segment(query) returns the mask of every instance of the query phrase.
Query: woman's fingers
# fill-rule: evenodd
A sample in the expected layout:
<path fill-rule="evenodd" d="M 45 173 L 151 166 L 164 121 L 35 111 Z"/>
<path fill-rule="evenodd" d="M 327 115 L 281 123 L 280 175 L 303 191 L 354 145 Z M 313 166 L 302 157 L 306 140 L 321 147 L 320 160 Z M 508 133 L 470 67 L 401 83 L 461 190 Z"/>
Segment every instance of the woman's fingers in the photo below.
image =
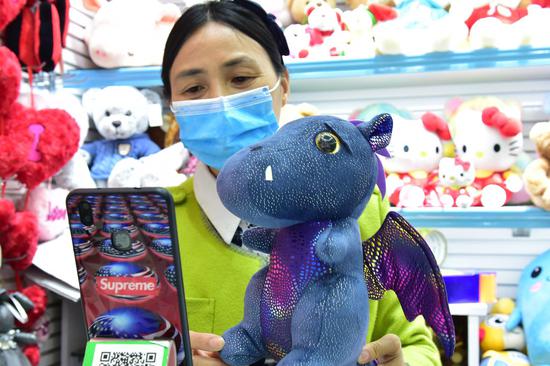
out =
<path fill-rule="evenodd" d="M 194 355 L 193 358 L 193 365 L 196 366 L 228 366 L 220 360 L 220 359 L 207 357 L 199 355 Z"/>
<path fill-rule="evenodd" d="M 370 361 L 377 360 L 379 365 L 390 366 L 404 366 L 404 362 L 400 339 L 395 334 L 388 334 L 379 339 L 364 346 L 364 347 L 358 361 L 361 364 L 365 364 Z"/>
<path fill-rule="evenodd" d="M 195 350 L 200 350 L 213 352 L 217 352 L 221 350 L 224 346 L 224 342 L 223 338 L 217 335 L 213 334 L 205 333 L 200 333 L 191 331 L 189 332 L 190 336 L 191 348 Z"/>

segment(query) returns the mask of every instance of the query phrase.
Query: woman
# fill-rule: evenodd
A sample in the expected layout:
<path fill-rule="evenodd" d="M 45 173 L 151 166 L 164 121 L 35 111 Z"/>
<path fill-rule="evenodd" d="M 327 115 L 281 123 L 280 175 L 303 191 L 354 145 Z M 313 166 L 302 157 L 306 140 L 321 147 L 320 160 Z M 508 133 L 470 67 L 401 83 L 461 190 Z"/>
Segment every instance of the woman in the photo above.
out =
<path fill-rule="evenodd" d="M 275 132 L 281 108 L 287 101 L 290 88 L 289 76 L 281 57 L 289 52 L 283 34 L 274 21 L 259 7 L 245 0 L 224 0 L 208 2 L 189 8 L 176 23 L 167 41 L 162 68 L 162 77 L 166 95 L 171 101 L 180 129 L 181 140 L 201 162 L 194 178 L 171 190 L 175 200 L 188 314 L 195 365 L 223 365 L 217 353 L 223 346 L 223 340 L 219 335 L 242 319 L 244 293 L 250 277 L 266 263 L 266 259 L 241 247 L 240 235 L 247 225 L 224 208 L 215 190 L 215 176 L 226 160 L 239 149 L 253 144 Z M 382 365 L 394 366 L 411 365 L 440 365 L 439 356 L 428 329 L 421 318 L 411 323 L 406 320 L 394 292 L 389 292 L 383 300 L 370 302 L 370 321 L 367 343 L 358 362 L 365 363 L 375 359 Z M 359 222 L 363 239 L 370 237 L 379 229 L 388 207 L 376 191 Z"/>

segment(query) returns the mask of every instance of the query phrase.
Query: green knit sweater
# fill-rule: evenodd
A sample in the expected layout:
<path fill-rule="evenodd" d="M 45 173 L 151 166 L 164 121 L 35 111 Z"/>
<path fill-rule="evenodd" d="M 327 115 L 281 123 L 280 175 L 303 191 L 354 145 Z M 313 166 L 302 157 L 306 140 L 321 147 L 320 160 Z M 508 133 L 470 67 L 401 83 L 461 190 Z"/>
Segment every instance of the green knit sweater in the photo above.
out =
<path fill-rule="evenodd" d="M 193 189 L 193 178 L 178 187 L 169 188 L 175 202 L 179 241 L 189 326 L 192 331 L 220 334 L 235 325 L 242 319 L 245 290 L 251 276 L 266 264 L 262 258 L 237 247 L 228 245 L 221 239 L 198 205 Z M 370 314 L 367 341 L 375 340 L 390 332 L 400 337 L 403 347 L 406 362 L 412 366 L 420 366 L 441 365 L 438 351 L 432 340 L 431 332 L 421 317 L 410 323 L 406 320 L 398 300 L 394 293 L 389 291 L 381 301 L 370 301 Z M 388 210 L 387 202 L 382 200 L 376 191 L 359 221 L 362 239 L 370 237 L 379 229 Z"/>

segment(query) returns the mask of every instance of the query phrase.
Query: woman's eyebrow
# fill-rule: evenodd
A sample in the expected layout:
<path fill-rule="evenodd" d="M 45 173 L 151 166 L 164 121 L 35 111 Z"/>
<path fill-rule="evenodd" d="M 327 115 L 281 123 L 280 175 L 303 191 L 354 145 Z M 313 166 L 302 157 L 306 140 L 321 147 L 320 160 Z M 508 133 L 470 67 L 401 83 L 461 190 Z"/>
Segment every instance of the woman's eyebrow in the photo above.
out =
<path fill-rule="evenodd" d="M 196 69 L 181 70 L 176 76 L 176 79 L 179 79 L 194 76 L 205 73 L 205 71 L 206 70 L 194 68 Z"/>
<path fill-rule="evenodd" d="M 258 63 L 253 59 L 247 56 L 241 56 L 230 60 L 224 63 L 223 66 L 225 68 L 229 68 L 240 65 L 246 65 L 258 67 Z"/>

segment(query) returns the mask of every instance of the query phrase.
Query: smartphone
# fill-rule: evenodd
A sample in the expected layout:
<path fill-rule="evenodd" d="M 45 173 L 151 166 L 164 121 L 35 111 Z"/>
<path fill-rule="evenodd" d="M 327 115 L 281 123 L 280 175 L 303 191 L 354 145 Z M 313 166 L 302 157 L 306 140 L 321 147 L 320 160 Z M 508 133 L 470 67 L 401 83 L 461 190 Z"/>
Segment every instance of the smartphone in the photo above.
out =
<path fill-rule="evenodd" d="M 189 337 L 173 200 L 168 191 L 160 188 L 75 189 L 68 195 L 66 203 L 80 287 L 83 308 L 88 338 L 174 339 L 179 365 L 192 365 L 192 356 Z"/>

